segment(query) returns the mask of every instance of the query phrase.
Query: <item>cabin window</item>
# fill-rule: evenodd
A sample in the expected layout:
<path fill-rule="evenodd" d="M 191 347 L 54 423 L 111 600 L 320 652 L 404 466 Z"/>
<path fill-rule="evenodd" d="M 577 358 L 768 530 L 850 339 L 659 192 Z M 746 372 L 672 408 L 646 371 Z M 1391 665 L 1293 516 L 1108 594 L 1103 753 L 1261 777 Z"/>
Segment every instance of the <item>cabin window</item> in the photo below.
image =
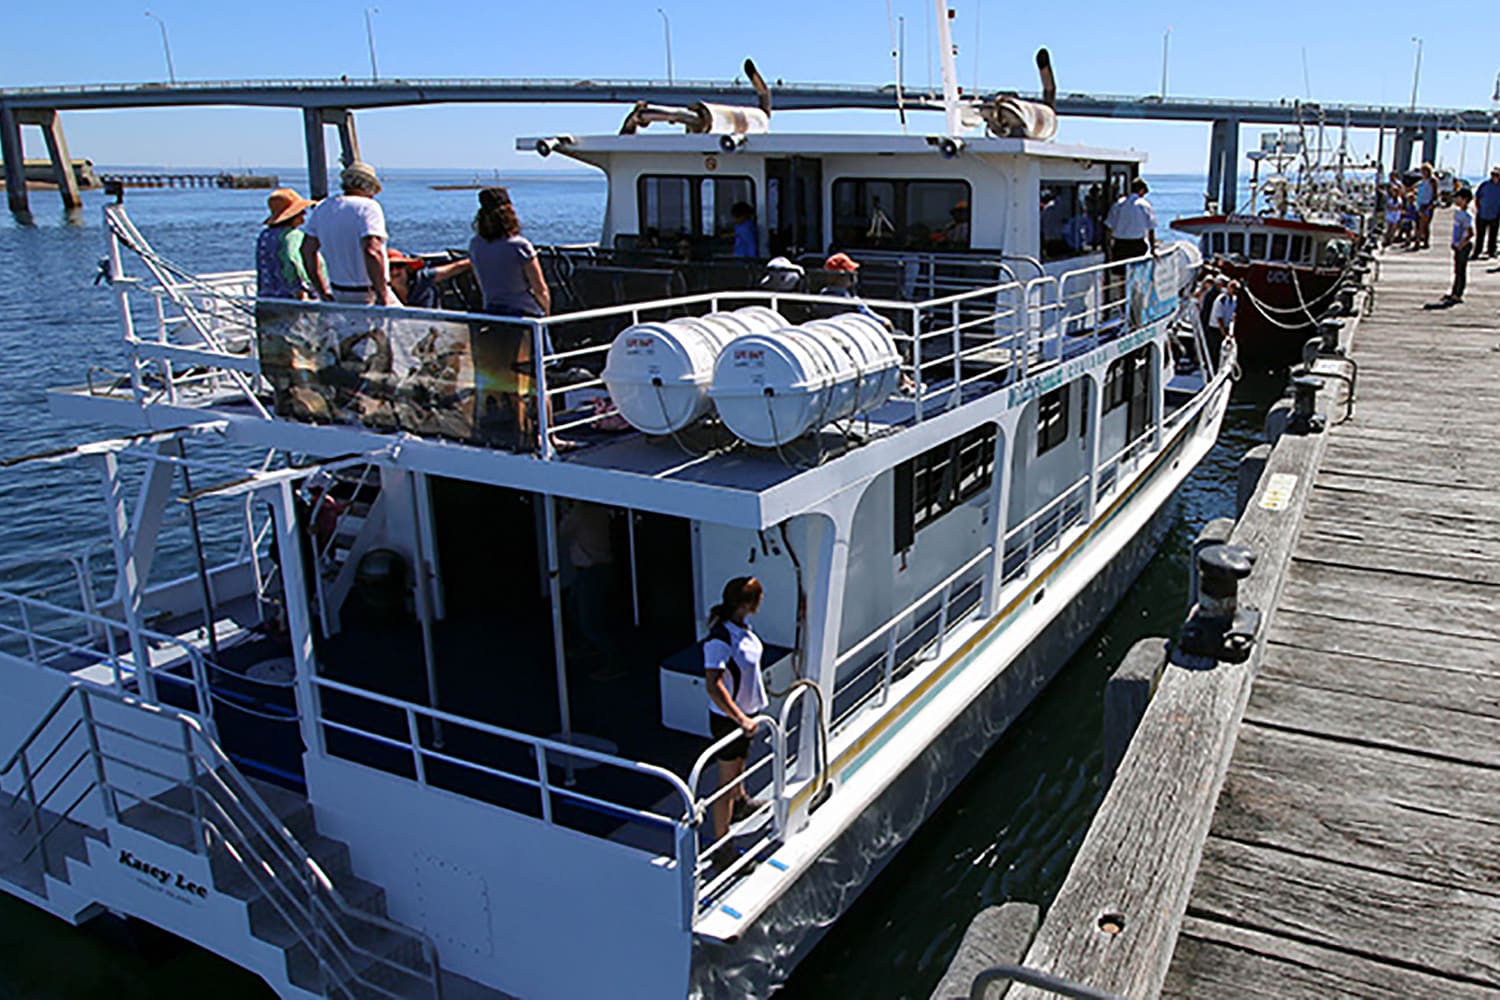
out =
<path fill-rule="evenodd" d="M 1104 237 L 1104 221 L 1109 205 L 1102 182 L 1045 180 L 1041 182 L 1040 213 L 1041 257 L 1044 261 L 1070 258 L 1102 250 Z"/>
<path fill-rule="evenodd" d="M 755 206 L 754 182 L 748 177 L 642 175 L 638 181 L 638 219 L 642 245 L 669 246 L 681 239 L 724 243 L 726 251 L 732 243 L 733 233 L 732 206 L 740 201 Z"/>
<path fill-rule="evenodd" d="M 1271 239 L 1271 245 L 1270 258 L 1273 260 L 1282 261 L 1287 259 L 1288 241 L 1288 236 L 1285 234 L 1274 234 Z"/>
<path fill-rule="evenodd" d="M 1068 437 L 1071 386 L 1064 386 L 1040 397 L 1037 414 L 1037 456 L 1041 455 L 1063 443 Z"/>
<path fill-rule="evenodd" d="M 1126 404 L 1129 398 L 1130 376 L 1133 369 L 1127 365 L 1128 358 L 1119 358 L 1112 362 L 1107 369 L 1102 395 L 1102 413 L 1108 414 Z"/>
<path fill-rule="evenodd" d="M 1211 233 L 1212 243 L 1212 253 L 1216 255 L 1223 255 L 1225 252 L 1225 233 L 1221 231 Z"/>
<path fill-rule="evenodd" d="M 936 446 L 897 466 L 895 473 L 895 551 L 903 551 L 911 546 L 918 530 L 988 489 L 992 479 L 996 436 L 995 425 L 985 424 Z"/>
<path fill-rule="evenodd" d="M 833 182 L 834 243 L 841 247 L 941 251 L 967 250 L 971 244 L 972 193 L 966 181 L 841 178 Z"/>
<path fill-rule="evenodd" d="M 1306 251 L 1306 242 L 1304 237 L 1299 235 L 1293 235 L 1290 239 L 1290 246 L 1288 259 L 1293 262 L 1302 262 Z"/>
<path fill-rule="evenodd" d="M 1243 255 L 1245 251 L 1245 234 L 1242 232 L 1232 232 L 1228 234 L 1227 251 L 1229 255 Z"/>
<path fill-rule="evenodd" d="M 1250 235 L 1249 244 L 1249 258 L 1257 260 L 1264 260 L 1267 252 L 1267 234 L 1263 233 L 1254 233 Z"/>

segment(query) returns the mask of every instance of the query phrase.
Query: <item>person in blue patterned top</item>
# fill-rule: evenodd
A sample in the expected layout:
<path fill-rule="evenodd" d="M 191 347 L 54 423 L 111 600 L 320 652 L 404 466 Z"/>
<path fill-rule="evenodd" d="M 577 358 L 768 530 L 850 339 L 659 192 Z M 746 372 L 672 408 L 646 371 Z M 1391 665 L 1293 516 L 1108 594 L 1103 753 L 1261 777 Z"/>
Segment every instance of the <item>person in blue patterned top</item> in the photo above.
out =
<path fill-rule="evenodd" d="M 304 299 L 311 298 L 312 283 L 307 274 L 301 251 L 304 235 L 300 227 L 305 220 L 307 210 L 313 203 L 290 188 L 280 188 L 269 194 L 267 201 L 270 213 L 258 238 L 256 252 L 257 298 Z"/>

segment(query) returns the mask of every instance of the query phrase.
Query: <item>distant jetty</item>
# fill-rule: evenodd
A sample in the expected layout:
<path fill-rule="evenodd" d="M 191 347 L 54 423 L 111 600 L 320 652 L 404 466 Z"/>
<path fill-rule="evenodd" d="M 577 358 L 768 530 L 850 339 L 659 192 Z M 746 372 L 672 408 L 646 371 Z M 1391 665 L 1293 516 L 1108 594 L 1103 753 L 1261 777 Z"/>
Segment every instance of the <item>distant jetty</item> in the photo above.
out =
<path fill-rule="evenodd" d="M 58 186 L 51 161 L 47 159 L 25 159 L 23 163 L 24 175 L 28 189 L 51 190 Z M 82 158 L 74 158 L 69 161 L 78 188 L 82 190 L 96 189 L 102 186 L 102 181 L 95 172 L 93 161 Z M 0 187 L 4 187 L 3 173 L 0 173 Z M 4 164 L 0 164 L 1 172 Z"/>
<path fill-rule="evenodd" d="M 210 188 L 233 189 L 271 189 L 279 186 L 279 177 L 274 175 L 245 174 L 222 172 L 190 172 L 184 173 L 140 172 L 136 173 L 112 173 L 104 176 L 103 181 L 107 184 L 117 183 L 126 188 Z"/>

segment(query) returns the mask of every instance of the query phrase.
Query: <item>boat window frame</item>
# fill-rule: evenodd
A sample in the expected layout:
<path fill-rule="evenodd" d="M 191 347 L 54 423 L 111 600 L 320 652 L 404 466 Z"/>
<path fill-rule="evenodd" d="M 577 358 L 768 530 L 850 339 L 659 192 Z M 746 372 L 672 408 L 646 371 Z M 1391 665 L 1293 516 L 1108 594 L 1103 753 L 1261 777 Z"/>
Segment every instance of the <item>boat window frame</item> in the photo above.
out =
<path fill-rule="evenodd" d="M 1271 236 L 1270 247 L 1270 260 L 1283 261 L 1288 260 L 1288 254 L 1290 241 L 1289 234 L 1283 233 L 1276 233 Z"/>
<path fill-rule="evenodd" d="M 1038 397 L 1036 416 L 1036 456 L 1040 457 L 1070 439 L 1072 382 L 1070 382 Z"/>
<path fill-rule="evenodd" d="M 1249 232 L 1247 242 L 1247 256 L 1253 260 L 1266 260 L 1268 252 L 1269 240 L 1267 232 Z"/>
<path fill-rule="evenodd" d="M 703 189 L 705 181 L 742 181 L 748 186 L 749 198 L 744 200 L 758 213 L 758 192 L 755 177 L 747 173 L 731 173 L 643 172 L 636 176 L 636 228 L 640 239 L 644 239 L 648 231 L 646 205 L 646 185 L 648 181 L 686 181 L 689 189 L 689 205 L 686 216 L 692 229 L 686 233 L 658 234 L 659 239 L 663 237 L 675 240 L 685 237 L 692 240 L 709 240 L 725 238 L 725 234 L 701 232 L 704 208 Z"/>
<path fill-rule="evenodd" d="M 900 553 L 911 548 L 918 532 L 990 488 L 993 484 L 999 430 L 995 422 L 986 422 L 945 441 L 897 465 L 894 471 L 893 533 L 894 551 Z"/>
<path fill-rule="evenodd" d="M 965 252 L 974 249 L 974 221 L 976 217 L 973 184 L 967 178 L 946 176 L 886 176 L 845 174 L 832 177 L 828 185 L 829 215 L 832 226 L 832 245 L 853 250 L 865 249 L 910 252 Z M 968 207 L 968 239 L 962 242 L 930 241 L 931 229 L 922 240 L 914 241 L 908 232 L 910 225 L 907 191 L 912 184 L 961 185 L 964 195 L 952 203 L 954 207 L 961 203 Z M 891 238 L 886 242 L 866 241 L 865 236 L 841 237 L 839 202 L 842 185 L 886 184 L 891 186 L 893 206 L 882 205 L 883 213 L 892 226 Z"/>
<path fill-rule="evenodd" d="M 1226 233 L 1226 254 L 1230 256 L 1243 256 L 1245 253 L 1245 232 L 1237 230 Z M 1235 249 L 1235 242 L 1238 242 L 1238 249 Z"/>

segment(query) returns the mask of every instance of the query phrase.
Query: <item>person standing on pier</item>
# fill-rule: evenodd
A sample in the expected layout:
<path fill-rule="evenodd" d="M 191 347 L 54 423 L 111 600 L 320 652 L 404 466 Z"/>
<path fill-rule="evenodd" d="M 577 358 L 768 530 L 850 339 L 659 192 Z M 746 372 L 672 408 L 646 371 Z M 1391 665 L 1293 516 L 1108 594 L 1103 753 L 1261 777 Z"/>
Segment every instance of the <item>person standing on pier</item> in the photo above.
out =
<path fill-rule="evenodd" d="M 1421 177 L 1414 186 L 1418 216 L 1416 237 L 1414 249 L 1424 249 L 1430 246 L 1432 218 L 1436 207 L 1438 188 L 1431 163 L 1424 163 L 1421 167 Z"/>
<path fill-rule="evenodd" d="M 1482 256 L 1494 259 L 1497 252 L 1497 232 L 1500 228 L 1500 165 L 1491 166 L 1489 179 L 1479 184 L 1475 193 L 1474 213 L 1476 217 L 1476 234 L 1472 257 L 1477 259 Z"/>
<path fill-rule="evenodd" d="M 257 299 L 308 299 L 312 294 L 313 285 L 305 265 L 302 250 L 304 235 L 301 229 L 308 208 L 314 204 L 290 188 L 279 188 L 268 195 L 267 202 L 270 213 L 258 238 L 256 250 Z"/>
<path fill-rule="evenodd" d="M 1452 287 L 1444 302 L 1449 305 L 1461 303 L 1466 286 L 1467 264 L 1473 248 L 1474 224 L 1469 210 L 1470 194 L 1466 189 L 1457 192 L 1454 196 L 1453 230 L 1451 243 L 1454 275 Z"/>
<path fill-rule="evenodd" d="M 344 169 L 340 177 L 343 194 L 325 200 L 313 208 L 307 220 L 302 248 L 304 264 L 322 300 L 358 304 L 399 305 L 390 287 L 387 254 L 387 231 L 383 210 L 376 198 L 382 187 L 374 168 L 357 160 Z M 321 250 L 327 273 L 318 267 L 317 258 Z"/>
<path fill-rule="evenodd" d="M 1146 197 L 1150 189 L 1144 179 L 1137 177 L 1131 184 L 1131 193 L 1117 200 L 1106 216 L 1105 225 L 1109 232 L 1110 255 L 1112 260 L 1124 260 L 1146 255 L 1156 245 L 1155 231 L 1157 224 L 1154 209 Z"/>

